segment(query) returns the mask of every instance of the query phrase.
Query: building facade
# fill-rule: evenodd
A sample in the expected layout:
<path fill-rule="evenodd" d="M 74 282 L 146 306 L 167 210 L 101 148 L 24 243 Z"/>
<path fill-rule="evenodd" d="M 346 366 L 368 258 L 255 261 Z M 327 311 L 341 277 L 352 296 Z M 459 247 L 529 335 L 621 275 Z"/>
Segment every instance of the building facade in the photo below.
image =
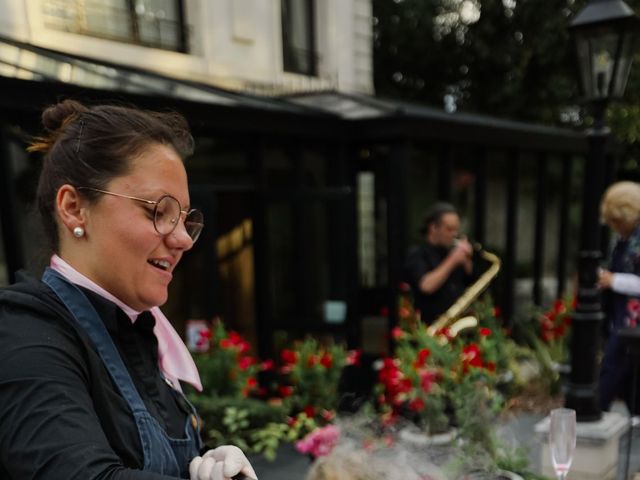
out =
<path fill-rule="evenodd" d="M 265 94 L 279 94 L 293 91 L 331 89 L 348 92 L 372 93 L 372 13 L 370 0 L 103 0 L 82 1 L 61 0 L 0 0 L 0 33 L 16 40 L 74 55 L 141 68 L 179 79 L 196 81 L 232 90 Z"/>

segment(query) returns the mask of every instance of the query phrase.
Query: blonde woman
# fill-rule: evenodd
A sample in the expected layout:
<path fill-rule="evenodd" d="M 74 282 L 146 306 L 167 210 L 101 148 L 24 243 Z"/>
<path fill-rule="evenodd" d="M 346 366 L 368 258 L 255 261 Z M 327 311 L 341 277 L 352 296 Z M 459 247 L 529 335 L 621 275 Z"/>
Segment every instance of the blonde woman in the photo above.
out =
<path fill-rule="evenodd" d="M 631 370 L 625 350 L 618 337 L 617 332 L 620 328 L 637 326 L 640 315 L 640 184 L 629 181 L 622 181 L 613 184 L 605 191 L 601 203 L 601 216 L 605 224 L 610 227 L 616 236 L 614 245 L 610 254 L 609 267 L 600 271 L 598 285 L 603 291 L 605 318 L 605 336 L 606 340 L 600 375 L 600 403 L 603 410 L 609 410 L 612 401 L 618 398 L 624 399 L 630 411 L 634 413 L 635 409 L 630 403 L 631 383 Z"/>

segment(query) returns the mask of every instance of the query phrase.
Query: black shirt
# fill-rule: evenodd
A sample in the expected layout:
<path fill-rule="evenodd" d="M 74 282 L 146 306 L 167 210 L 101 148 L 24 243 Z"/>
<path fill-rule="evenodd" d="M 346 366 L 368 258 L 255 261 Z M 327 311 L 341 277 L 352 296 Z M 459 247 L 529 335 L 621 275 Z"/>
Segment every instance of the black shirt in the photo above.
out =
<path fill-rule="evenodd" d="M 420 311 L 422 321 L 430 325 L 460 297 L 471 280 L 471 276 L 467 274 L 462 266 L 456 267 L 439 289 L 430 294 L 423 293 L 420 289 L 420 280 L 427 273 L 433 270 L 445 259 L 449 252 L 446 248 L 436 246 L 424 241 L 422 244 L 412 247 L 408 254 L 405 264 L 405 278 L 411 287 L 415 309 Z"/>
<path fill-rule="evenodd" d="M 93 479 L 167 480 L 175 478 L 140 470 L 144 463 L 138 432 L 132 414 L 88 338 L 52 291 L 40 281 L 25 280 L 0 292 L 0 479 L 88 480 Z M 134 323 L 112 302 L 85 290 L 87 296 L 103 320 L 149 412 L 172 437 L 183 438 L 185 422 L 190 412 L 183 398 L 165 382 L 157 366 L 157 341 L 153 331 L 155 319 L 149 314 L 142 314 Z"/>

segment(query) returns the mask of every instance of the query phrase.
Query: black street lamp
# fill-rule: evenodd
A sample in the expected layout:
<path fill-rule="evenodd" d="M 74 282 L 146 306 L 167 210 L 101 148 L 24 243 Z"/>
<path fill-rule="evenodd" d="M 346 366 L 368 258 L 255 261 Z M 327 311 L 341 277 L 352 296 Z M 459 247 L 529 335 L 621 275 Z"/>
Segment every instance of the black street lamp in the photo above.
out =
<path fill-rule="evenodd" d="M 636 35 L 640 28 L 640 20 L 623 0 L 592 0 L 572 19 L 569 30 L 574 35 L 584 100 L 590 106 L 594 121 L 593 127 L 588 130 L 589 150 L 586 160 L 583 193 L 578 280 L 577 308 L 573 318 L 571 349 L 571 371 L 566 400 L 567 407 L 575 409 L 578 421 L 598 421 L 602 414 L 599 406 L 597 354 L 600 340 L 601 324 L 604 317 L 599 290 L 596 285 L 599 263 L 602 256 L 600 248 L 599 202 L 605 187 L 606 170 L 605 161 L 605 145 L 610 132 L 605 123 L 605 112 L 609 101 L 621 98 L 624 92 L 631 66 Z"/>

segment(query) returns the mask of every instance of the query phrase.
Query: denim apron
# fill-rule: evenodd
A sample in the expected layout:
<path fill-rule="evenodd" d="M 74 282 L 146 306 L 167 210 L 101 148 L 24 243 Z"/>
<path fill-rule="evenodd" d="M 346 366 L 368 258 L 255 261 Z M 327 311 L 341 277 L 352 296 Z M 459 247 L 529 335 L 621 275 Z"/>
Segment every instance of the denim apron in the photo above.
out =
<path fill-rule="evenodd" d="M 89 336 L 118 389 L 132 411 L 137 427 L 143 451 L 144 465 L 143 470 L 176 477 L 189 478 L 188 467 L 190 460 L 198 454 L 201 447 L 198 419 L 192 406 L 192 414 L 187 418 L 185 428 L 185 439 L 170 438 L 157 421 L 149 414 L 103 322 L 90 302 L 81 290 L 52 269 L 46 268 L 42 279 L 62 301 L 79 325 Z M 176 393 L 182 395 L 181 391 Z"/>

